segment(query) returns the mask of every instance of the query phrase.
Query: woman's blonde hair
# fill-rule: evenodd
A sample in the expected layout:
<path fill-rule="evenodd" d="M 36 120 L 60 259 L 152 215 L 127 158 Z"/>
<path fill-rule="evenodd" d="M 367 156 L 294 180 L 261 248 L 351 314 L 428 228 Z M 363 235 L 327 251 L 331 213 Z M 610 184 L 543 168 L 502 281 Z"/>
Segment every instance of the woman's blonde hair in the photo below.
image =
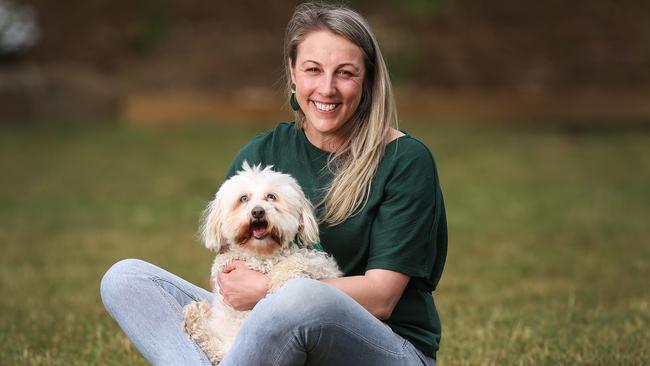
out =
<path fill-rule="evenodd" d="M 290 68 L 294 68 L 299 44 L 313 31 L 326 30 L 345 38 L 359 47 L 363 52 L 365 68 L 365 75 L 360 103 L 352 117 L 344 126 L 347 138 L 342 145 L 330 158 L 328 165 L 335 175 L 319 205 L 324 207 L 321 220 L 331 225 L 336 225 L 342 223 L 364 206 L 369 196 L 373 177 L 382 158 L 391 128 L 397 128 L 398 121 L 396 108 L 388 72 L 376 39 L 365 19 L 358 13 L 344 6 L 319 3 L 305 3 L 297 6 L 288 24 L 285 37 L 284 50 L 285 60 L 289 61 L 286 65 L 287 88 L 290 92 L 292 87 Z M 305 122 L 305 114 L 299 109 L 295 115 L 297 127 L 302 129 Z"/>

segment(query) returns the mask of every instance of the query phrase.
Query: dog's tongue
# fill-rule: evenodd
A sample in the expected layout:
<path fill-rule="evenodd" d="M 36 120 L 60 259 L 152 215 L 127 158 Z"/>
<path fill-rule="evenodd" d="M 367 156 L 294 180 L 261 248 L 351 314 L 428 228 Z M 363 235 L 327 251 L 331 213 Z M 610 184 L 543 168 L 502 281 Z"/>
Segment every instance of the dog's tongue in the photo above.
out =
<path fill-rule="evenodd" d="M 267 229 L 264 227 L 255 227 L 257 228 L 253 228 L 253 236 L 258 239 L 259 239 L 263 238 L 266 234 L 267 233 Z"/>

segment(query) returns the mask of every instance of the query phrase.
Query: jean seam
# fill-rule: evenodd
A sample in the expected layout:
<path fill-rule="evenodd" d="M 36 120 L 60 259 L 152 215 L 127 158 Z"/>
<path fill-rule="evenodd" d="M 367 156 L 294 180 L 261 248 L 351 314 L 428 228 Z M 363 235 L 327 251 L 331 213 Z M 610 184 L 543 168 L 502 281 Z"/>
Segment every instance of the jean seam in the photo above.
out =
<path fill-rule="evenodd" d="M 402 352 L 397 352 L 387 349 L 365 337 L 361 334 L 340 324 L 336 323 L 324 323 L 324 325 L 332 325 L 350 333 L 354 334 L 367 344 L 394 356 L 404 357 L 407 355 L 404 351 L 404 344 L 402 344 Z"/>
<path fill-rule="evenodd" d="M 435 366 L 435 360 L 425 355 L 416 347 L 412 343 L 405 339 L 404 340 L 403 346 L 405 351 L 415 356 L 419 362 L 420 365 L 425 366 L 429 366 L 431 365 L 430 361 L 434 361 L 433 365 Z"/>
<path fill-rule="evenodd" d="M 365 343 L 373 347 L 390 355 L 398 357 L 406 357 L 406 339 L 402 344 L 401 348 L 401 352 L 397 352 L 385 348 L 365 337 L 360 333 L 346 327 L 340 324 L 328 322 L 329 323 L 321 323 L 320 326 L 321 329 L 327 326 L 334 326 L 356 336 Z M 288 346 L 290 342 L 287 342 L 283 348 L 281 354 Z M 278 365 L 275 362 L 274 365 Z M 320 335 L 319 340 L 320 342 Z"/>
<path fill-rule="evenodd" d="M 173 313 L 177 313 L 173 302 L 168 298 L 172 296 L 160 285 L 159 281 L 161 281 L 171 285 L 177 288 L 177 289 L 196 301 L 196 299 L 185 291 L 179 288 L 170 282 L 156 276 L 148 278 L 156 285 L 167 305 L 171 308 Z M 200 354 L 206 354 L 188 335 L 188 337 L 195 350 Z M 207 366 L 211 366 L 210 362 L 206 363 L 201 359 L 202 364 Z M 179 305 L 178 303 L 175 304 Z"/>
<path fill-rule="evenodd" d="M 320 326 L 321 329 L 327 326 L 333 326 L 356 336 L 365 343 L 381 351 L 388 355 L 401 359 L 407 359 L 406 347 L 407 341 L 408 340 L 402 339 L 401 352 L 395 352 L 379 345 L 371 341 L 357 332 L 337 323 L 330 323 L 322 323 Z M 290 345 L 295 344 L 295 341 L 298 337 L 295 329 L 292 334 L 292 335 L 280 350 L 276 354 L 271 365 L 276 366 L 280 365 L 281 356 L 285 354 Z"/>
<path fill-rule="evenodd" d="M 323 327 L 321 323 L 318 328 L 319 330 L 318 335 L 313 347 L 305 351 L 310 352 L 315 348 L 316 345 L 320 343 L 322 336 L 323 330 L 322 332 Z"/>
<path fill-rule="evenodd" d="M 181 292 L 193 300 L 193 301 L 198 302 L 199 300 L 193 295 L 184 290 L 173 283 L 160 277 L 154 276 L 150 279 L 155 282 L 156 282 L 157 285 L 162 288 L 162 286 L 158 283 L 160 282 L 164 282 L 174 287 Z"/>
<path fill-rule="evenodd" d="M 287 348 L 293 343 L 294 343 L 294 339 L 297 337 L 294 330 L 293 335 L 293 336 L 288 339 L 288 340 L 279 352 L 277 353 L 272 365 L 275 366 L 279 365 L 280 359 L 282 355 L 286 353 Z"/>

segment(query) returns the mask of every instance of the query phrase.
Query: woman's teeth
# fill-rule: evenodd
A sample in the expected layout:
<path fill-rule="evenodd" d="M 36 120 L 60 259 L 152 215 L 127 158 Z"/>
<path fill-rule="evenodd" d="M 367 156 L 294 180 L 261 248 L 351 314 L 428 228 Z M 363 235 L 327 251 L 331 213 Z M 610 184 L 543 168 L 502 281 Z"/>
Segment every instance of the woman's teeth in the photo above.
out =
<path fill-rule="evenodd" d="M 318 109 L 326 112 L 330 111 L 336 108 L 338 104 L 334 103 L 332 104 L 328 104 L 324 103 L 314 102 L 314 103 Z"/>

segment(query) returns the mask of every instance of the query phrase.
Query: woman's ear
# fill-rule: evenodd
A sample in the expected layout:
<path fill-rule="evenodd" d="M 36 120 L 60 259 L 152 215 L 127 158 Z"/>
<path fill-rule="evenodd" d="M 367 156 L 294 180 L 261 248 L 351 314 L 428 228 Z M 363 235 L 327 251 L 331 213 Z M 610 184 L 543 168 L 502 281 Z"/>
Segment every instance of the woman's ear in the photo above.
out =
<path fill-rule="evenodd" d="M 299 230 L 297 235 L 300 242 L 305 246 L 311 246 L 319 241 L 319 229 L 317 221 L 315 217 L 313 208 L 309 200 L 305 197 L 303 192 L 301 199 L 300 222 Z"/>
<path fill-rule="evenodd" d="M 288 68 L 290 72 L 291 84 L 296 84 L 295 72 L 295 68 L 292 66 L 292 62 L 290 58 L 287 61 Z"/>
<path fill-rule="evenodd" d="M 204 245 L 209 249 L 217 253 L 221 252 L 222 246 L 226 243 L 222 233 L 222 211 L 221 204 L 222 198 L 218 191 L 214 199 L 209 203 L 203 215 L 203 222 L 201 226 L 201 235 Z"/>

